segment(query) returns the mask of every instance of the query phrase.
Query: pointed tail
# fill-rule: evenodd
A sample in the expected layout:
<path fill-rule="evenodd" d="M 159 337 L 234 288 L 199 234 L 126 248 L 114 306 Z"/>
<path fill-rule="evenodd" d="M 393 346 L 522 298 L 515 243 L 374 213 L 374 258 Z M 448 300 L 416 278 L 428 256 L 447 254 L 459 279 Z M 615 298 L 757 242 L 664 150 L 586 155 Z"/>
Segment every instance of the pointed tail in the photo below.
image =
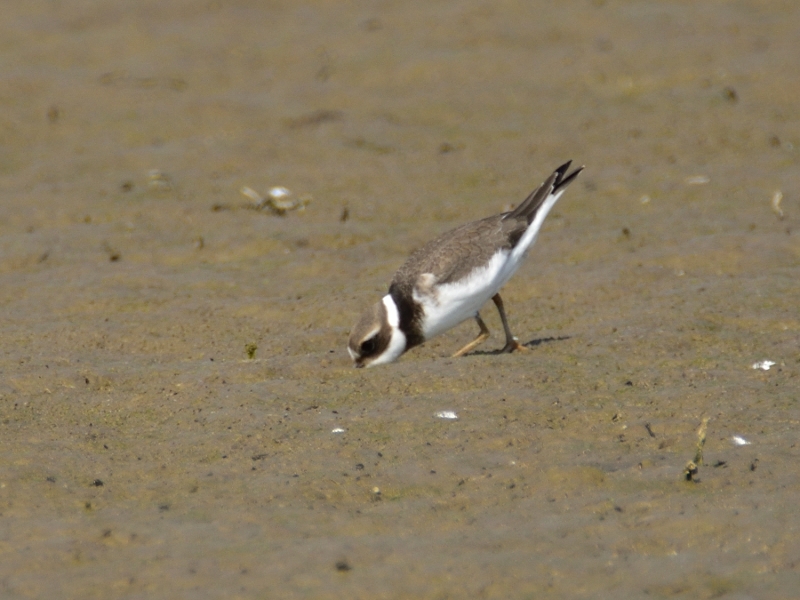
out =
<path fill-rule="evenodd" d="M 516 208 L 505 217 L 505 219 L 516 218 L 523 216 L 527 219 L 528 223 L 532 222 L 539 208 L 550 195 L 555 194 L 560 194 L 577 176 L 584 168 L 584 166 L 579 167 L 571 173 L 567 175 L 570 166 L 573 161 L 570 160 L 558 168 Z"/>

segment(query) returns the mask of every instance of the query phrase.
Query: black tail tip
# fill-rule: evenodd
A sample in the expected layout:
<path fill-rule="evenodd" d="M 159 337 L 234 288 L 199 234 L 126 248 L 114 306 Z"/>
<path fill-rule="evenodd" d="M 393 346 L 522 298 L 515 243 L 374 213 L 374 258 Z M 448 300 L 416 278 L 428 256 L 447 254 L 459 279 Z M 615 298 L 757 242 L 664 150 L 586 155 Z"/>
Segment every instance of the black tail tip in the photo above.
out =
<path fill-rule="evenodd" d="M 579 166 L 571 173 L 567 176 L 567 172 L 573 161 L 571 159 L 556 169 L 555 173 L 557 174 L 556 179 L 553 185 L 553 190 L 556 190 L 560 188 L 565 187 L 571 183 L 585 167 L 584 165 Z"/>

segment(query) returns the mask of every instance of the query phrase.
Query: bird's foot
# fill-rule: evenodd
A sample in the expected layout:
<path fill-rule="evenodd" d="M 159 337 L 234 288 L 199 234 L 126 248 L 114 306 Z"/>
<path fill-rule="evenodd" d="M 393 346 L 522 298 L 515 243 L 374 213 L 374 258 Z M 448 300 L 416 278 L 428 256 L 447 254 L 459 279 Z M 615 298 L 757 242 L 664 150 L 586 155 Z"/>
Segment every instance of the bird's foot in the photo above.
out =
<path fill-rule="evenodd" d="M 522 344 L 515 338 L 509 340 L 500 352 L 503 353 L 511 353 L 515 351 L 521 351 L 526 352 L 531 350 Z"/>

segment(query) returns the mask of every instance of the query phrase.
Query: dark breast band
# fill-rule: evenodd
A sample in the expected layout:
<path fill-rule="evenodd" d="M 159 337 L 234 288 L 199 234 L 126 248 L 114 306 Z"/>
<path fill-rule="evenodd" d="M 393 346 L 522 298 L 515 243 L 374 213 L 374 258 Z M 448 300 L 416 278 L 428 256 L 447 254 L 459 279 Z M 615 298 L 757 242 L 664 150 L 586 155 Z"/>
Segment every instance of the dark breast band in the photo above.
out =
<path fill-rule="evenodd" d="M 399 313 L 399 329 L 406 335 L 406 350 L 418 345 L 422 344 L 425 340 L 422 334 L 422 321 L 423 315 L 421 306 L 413 300 L 413 290 L 402 290 L 398 284 L 394 283 L 389 287 L 389 294 L 394 301 Z"/>

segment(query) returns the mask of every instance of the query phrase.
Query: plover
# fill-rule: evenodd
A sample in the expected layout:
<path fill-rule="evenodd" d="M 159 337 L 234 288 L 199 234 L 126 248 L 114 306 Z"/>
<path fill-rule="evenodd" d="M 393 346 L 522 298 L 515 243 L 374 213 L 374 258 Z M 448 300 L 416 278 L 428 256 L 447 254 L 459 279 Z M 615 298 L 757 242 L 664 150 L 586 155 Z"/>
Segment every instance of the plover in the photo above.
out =
<path fill-rule="evenodd" d="M 491 297 L 499 313 L 507 340 L 502 352 L 526 349 L 511 333 L 499 291 L 512 276 L 533 244 L 548 213 L 568 186 L 584 167 L 578 168 L 568 175 L 571 160 L 557 169 L 515 209 L 463 225 L 438 237 L 411 254 L 406 263 L 395 273 L 386 296 L 363 314 L 351 332 L 347 349 L 357 367 L 373 366 L 392 362 L 408 350 L 472 317 L 481 329 L 478 337 L 451 356 L 461 356 L 471 351 L 489 337 L 489 331 L 478 311 Z"/>

